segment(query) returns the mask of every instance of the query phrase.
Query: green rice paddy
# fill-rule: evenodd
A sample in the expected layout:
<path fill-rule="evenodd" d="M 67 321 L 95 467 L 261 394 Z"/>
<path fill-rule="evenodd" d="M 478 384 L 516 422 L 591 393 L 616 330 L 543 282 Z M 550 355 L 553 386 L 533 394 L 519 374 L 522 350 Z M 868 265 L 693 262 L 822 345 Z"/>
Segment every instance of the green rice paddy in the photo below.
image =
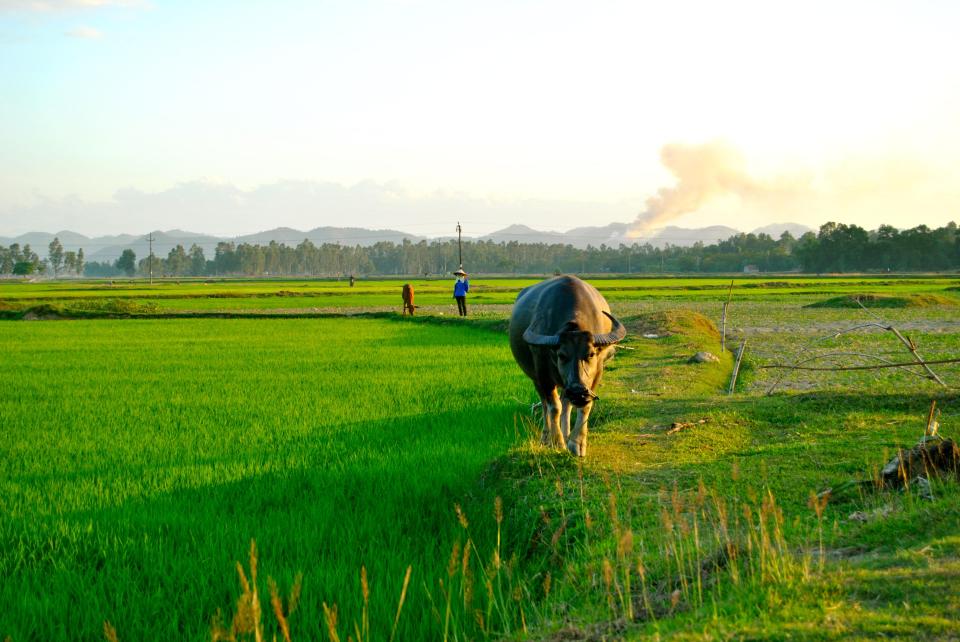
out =
<path fill-rule="evenodd" d="M 452 505 L 468 493 L 487 462 L 505 453 L 515 442 L 513 412 L 532 397 L 500 336 L 480 330 L 372 320 L 245 320 L 80 321 L 65 323 L 5 323 L 0 326 L 0 414 L 4 419 L 0 452 L 0 601 L 0 631 L 16 640 L 100 639 L 103 620 L 108 618 L 127 639 L 205 639 L 216 608 L 230 606 L 234 560 L 243 558 L 252 537 L 269 556 L 261 568 L 288 587 L 299 569 L 306 571 L 301 617 L 311 638 L 319 635 L 321 602 L 355 595 L 361 566 L 366 565 L 377 600 L 374 621 L 390 623 L 406 566 L 414 565 L 416 585 L 441 568 L 452 526 Z M 429 619 L 406 617 L 401 631 L 405 640 L 427 636 Z M 424 594 L 412 591 L 407 609 L 423 613 Z"/>

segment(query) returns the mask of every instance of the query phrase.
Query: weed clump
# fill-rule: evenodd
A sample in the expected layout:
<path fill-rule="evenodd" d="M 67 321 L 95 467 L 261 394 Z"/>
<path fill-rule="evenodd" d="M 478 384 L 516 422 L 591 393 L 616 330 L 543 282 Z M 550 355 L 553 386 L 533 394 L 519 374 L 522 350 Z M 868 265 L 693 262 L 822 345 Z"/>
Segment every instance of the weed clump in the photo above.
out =
<path fill-rule="evenodd" d="M 959 302 L 953 298 L 936 294 L 914 294 L 896 295 L 874 294 L 861 294 L 839 296 L 806 305 L 807 308 L 858 308 L 862 306 L 869 308 L 916 308 L 942 306 L 956 306 Z"/>
<path fill-rule="evenodd" d="M 119 299 L 84 299 L 54 303 L 42 303 L 15 310 L 1 311 L 0 318 L 30 320 L 45 320 L 128 317 L 157 314 L 160 310 L 156 302 L 117 298 Z"/>

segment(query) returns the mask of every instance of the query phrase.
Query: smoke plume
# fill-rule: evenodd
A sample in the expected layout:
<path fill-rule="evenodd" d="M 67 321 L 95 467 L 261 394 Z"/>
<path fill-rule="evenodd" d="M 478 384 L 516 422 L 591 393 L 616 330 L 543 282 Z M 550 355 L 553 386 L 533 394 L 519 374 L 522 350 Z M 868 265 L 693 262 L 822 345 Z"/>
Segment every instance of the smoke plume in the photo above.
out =
<path fill-rule="evenodd" d="M 760 181 L 748 175 L 742 156 L 732 147 L 722 142 L 714 141 L 698 145 L 668 144 L 661 149 L 661 162 L 677 179 L 675 186 L 661 188 L 646 201 L 646 210 L 638 215 L 629 232 L 629 236 L 636 237 L 651 229 L 662 227 L 668 221 L 697 210 L 712 198 L 727 195 L 739 196 L 742 201 L 781 201 L 785 196 L 794 195 L 801 187 L 791 181 Z"/>

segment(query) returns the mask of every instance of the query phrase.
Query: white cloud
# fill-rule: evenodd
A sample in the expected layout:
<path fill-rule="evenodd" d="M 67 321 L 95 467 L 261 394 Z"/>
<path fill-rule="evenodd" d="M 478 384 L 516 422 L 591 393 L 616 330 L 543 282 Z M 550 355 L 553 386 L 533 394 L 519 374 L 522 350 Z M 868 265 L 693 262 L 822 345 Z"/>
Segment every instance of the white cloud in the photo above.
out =
<path fill-rule="evenodd" d="M 84 39 L 98 39 L 102 37 L 103 33 L 95 28 L 87 26 L 79 26 L 63 33 L 64 35 L 70 37 Z"/>

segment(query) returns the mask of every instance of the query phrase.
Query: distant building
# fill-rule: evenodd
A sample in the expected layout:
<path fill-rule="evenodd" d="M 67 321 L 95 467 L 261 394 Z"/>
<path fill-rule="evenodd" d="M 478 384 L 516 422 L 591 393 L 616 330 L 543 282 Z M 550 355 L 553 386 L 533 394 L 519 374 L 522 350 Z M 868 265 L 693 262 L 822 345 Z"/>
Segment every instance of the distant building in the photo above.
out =
<path fill-rule="evenodd" d="M 743 267 L 743 273 L 750 274 L 759 273 L 760 271 L 757 265 L 750 264 Z"/>

